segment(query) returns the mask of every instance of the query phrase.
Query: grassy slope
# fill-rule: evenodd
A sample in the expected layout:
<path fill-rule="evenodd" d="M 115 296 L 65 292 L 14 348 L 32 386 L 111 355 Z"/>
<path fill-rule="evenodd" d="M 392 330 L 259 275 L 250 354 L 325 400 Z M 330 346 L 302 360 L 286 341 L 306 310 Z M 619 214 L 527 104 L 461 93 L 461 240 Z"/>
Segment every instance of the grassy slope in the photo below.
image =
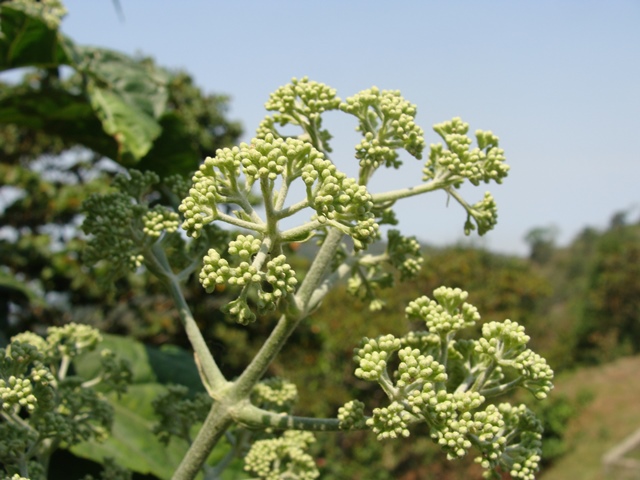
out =
<path fill-rule="evenodd" d="M 570 422 L 568 434 L 571 450 L 554 465 L 539 476 L 540 480 L 565 480 L 570 479 L 593 480 L 603 479 L 602 457 L 606 452 L 640 427 L 640 356 L 621 359 L 599 367 L 584 369 L 562 376 L 556 380 L 556 390 L 574 398 L 580 391 L 589 390 L 594 394 L 593 400 Z"/>

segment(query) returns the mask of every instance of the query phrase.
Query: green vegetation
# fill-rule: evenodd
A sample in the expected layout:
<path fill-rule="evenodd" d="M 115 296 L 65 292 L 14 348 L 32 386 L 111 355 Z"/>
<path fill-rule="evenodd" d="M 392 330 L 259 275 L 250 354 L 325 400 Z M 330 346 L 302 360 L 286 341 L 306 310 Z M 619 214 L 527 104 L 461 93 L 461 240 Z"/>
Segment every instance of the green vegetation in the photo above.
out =
<path fill-rule="evenodd" d="M 638 421 L 621 386 L 631 383 L 628 367 L 640 348 L 639 225 L 616 213 L 607 231 L 587 229 L 566 248 L 556 247 L 554 228 L 535 228 L 526 237 L 532 252 L 527 260 L 469 247 L 432 248 L 394 231 L 393 207 L 405 197 L 443 189 L 464 208 L 463 232 L 483 234 L 495 226 L 497 208 L 490 194 L 472 205 L 457 190 L 463 184 L 500 183 L 509 172 L 495 134 L 479 131 L 468 137 L 468 125 L 457 118 L 433 127 L 442 142 L 426 148 L 423 130 L 415 124 L 416 108 L 395 91 L 367 89 L 343 101 L 326 85 L 300 78 L 274 92 L 265 106 L 270 112 L 249 144 L 233 147 L 241 128 L 225 117 L 227 97 L 201 93 L 187 73 L 166 71 L 150 60 L 77 45 L 57 30 L 64 11 L 58 1 L 0 1 L 0 71 L 30 66 L 22 82 L 1 85 L 0 134 L 2 188 L 17 194 L 0 212 L 0 393 L 2 400 L 0 460 L 8 478 L 58 478 L 55 451 L 66 450 L 64 478 L 162 478 L 194 478 L 201 471 L 206 478 L 347 478 L 351 479 L 472 478 L 502 474 L 531 479 L 541 464 L 544 478 L 590 478 L 602 453 L 636 427 Z M 363 140 L 354 148 L 359 177 L 348 179 L 330 159 L 330 133 L 322 128 L 322 113 L 335 109 L 354 117 Z M 370 192 L 365 186 L 379 168 L 401 168 L 403 155 L 423 159 L 423 183 L 395 192 Z M 309 219 L 284 230 L 280 221 L 304 211 Z M 562 373 L 557 392 L 551 392 L 552 368 Z M 299 127 L 301 136 L 286 137 L 278 129 Z M 294 200 L 292 184 L 300 183 L 304 194 Z"/>

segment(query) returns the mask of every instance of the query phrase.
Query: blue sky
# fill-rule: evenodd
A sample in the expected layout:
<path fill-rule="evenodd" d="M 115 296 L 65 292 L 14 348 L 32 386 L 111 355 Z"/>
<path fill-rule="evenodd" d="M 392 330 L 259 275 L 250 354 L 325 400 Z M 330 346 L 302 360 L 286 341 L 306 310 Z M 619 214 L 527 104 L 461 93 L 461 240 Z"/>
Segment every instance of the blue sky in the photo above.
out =
<path fill-rule="evenodd" d="M 631 220 L 640 216 L 640 54 L 640 1 L 625 1 L 416 1 L 218 1 L 120 0 L 126 18 L 121 22 L 111 0 L 66 0 L 68 14 L 62 28 L 75 42 L 154 56 L 161 66 L 189 71 L 204 90 L 232 96 L 231 118 L 242 121 L 248 141 L 262 118 L 268 94 L 294 77 L 306 76 L 336 88 L 341 99 L 374 85 L 384 89 L 397 89 L 418 108 L 417 123 L 425 129 L 427 143 L 439 141 L 430 126 L 459 115 L 472 129 L 491 130 L 498 135 L 512 169 L 504 184 L 463 189 L 468 201 L 476 202 L 489 189 L 499 204 L 499 224 L 479 242 L 496 251 L 527 253 L 523 237 L 531 227 L 554 225 L 560 229 L 559 243 L 565 244 L 587 225 L 604 228 L 614 211 L 632 209 Z M 433 244 L 447 244 L 463 238 L 464 211 L 441 192 L 397 205 L 401 230 Z M 352 176 L 357 168 L 352 152 L 357 139 L 353 118 L 333 112 L 326 120 L 334 135 L 332 160 Z M 374 177 L 373 191 L 412 185 L 419 180 L 421 163 L 409 158 L 403 169 Z"/>

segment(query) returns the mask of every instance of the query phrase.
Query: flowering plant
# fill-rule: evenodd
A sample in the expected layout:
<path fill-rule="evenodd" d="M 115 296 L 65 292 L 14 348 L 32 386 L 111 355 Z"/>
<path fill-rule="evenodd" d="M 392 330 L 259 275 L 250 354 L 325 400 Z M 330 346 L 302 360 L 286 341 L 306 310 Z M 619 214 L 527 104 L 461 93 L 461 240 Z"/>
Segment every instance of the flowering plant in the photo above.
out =
<path fill-rule="evenodd" d="M 380 168 L 399 169 L 402 164 L 400 150 L 421 161 L 426 147 L 423 130 L 415 123 L 416 108 L 397 92 L 370 88 L 342 101 L 330 87 L 302 77 L 274 91 L 265 107 L 271 113 L 260 124 L 255 138 L 236 147 L 222 149 L 204 161 L 189 183 L 175 176 L 161 182 L 156 174 L 132 170 L 116 179 L 114 193 L 91 197 L 85 205 L 84 231 L 90 236 L 87 260 L 111 264 L 111 279 L 143 266 L 157 276 L 171 294 L 194 352 L 206 395 L 190 399 L 180 387 L 172 388 L 154 404 L 162 420 L 155 430 L 164 442 L 172 436 L 184 437 L 191 446 L 172 477 L 177 480 L 192 479 L 203 470 L 205 478 L 219 478 L 229 458 L 212 467 L 205 465 L 210 452 L 225 434 L 233 440 L 230 456 L 243 455 L 247 472 L 261 479 L 318 478 L 319 470 L 307 451 L 315 431 L 369 429 L 381 440 L 409 436 L 413 424 L 426 423 L 432 438 L 452 460 L 473 449 L 488 478 L 506 470 L 516 478 L 533 479 L 540 459 L 541 426 L 527 406 L 489 402 L 491 398 L 520 386 L 542 400 L 552 387 L 553 372 L 543 359 L 528 348 L 524 328 L 513 321 L 484 323 L 480 339 L 457 338 L 460 331 L 477 323 L 481 317 L 462 290 L 443 287 L 408 304 L 405 315 L 424 323 L 424 329 L 399 338 L 389 335 L 363 339 L 354 352 L 356 377 L 379 384 L 390 400 L 387 406 L 370 410 L 356 399 L 344 405 L 334 418 L 309 418 L 290 415 L 297 387 L 281 379 L 263 379 L 268 368 L 294 331 L 317 307 L 332 287 L 345 280 L 350 292 L 368 301 L 373 309 L 382 307 L 378 290 L 419 272 L 422 260 L 419 243 L 390 228 L 384 253 L 368 253 L 369 245 L 382 239 L 381 226 L 397 224 L 392 207 L 403 198 L 443 190 L 465 210 L 464 232 L 484 234 L 497 222 L 497 205 L 489 192 L 477 203 L 468 203 L 458 190 L 465 183 L 501 183 L 509 170 L 495 134 L 476 130 L 474 147 L 467 124 L 457 118 L 434 127 L 443 142 L 429 145 L 421 182 L 399 190 L 370 192 L 369 181 Z M 226 315 L 248 328 L 267 314 L 280 317 L 257 354 L 236 379 L 227 379 L 218 366 L 220 353 L 210 350 L 181 291 L 181 283 L 195 273 L 207 292 L 234 286 L 238 293 L 223 309 Z M 358 178 L 348 178 L 331 159 L 330 134 L 323 126 L 323 113 L 336 109 L 355 117 L 362 138 L 354 150 L 359 167 Z M 318 251 L 304 275 L 291 267 L 287 244 L 317 241 Z M 160 189 L 167 198 L 180 198 L 179 206 L 158 201 Z M 297 137 L 281 133 L 284 126 L 300 128 Z M 203 422 L 195 438 L 190 438 L 191 424 Z M 29 408 L 12 402 L 7 409 Z M 221 222 L 232 228 L 220 229 Z"/>

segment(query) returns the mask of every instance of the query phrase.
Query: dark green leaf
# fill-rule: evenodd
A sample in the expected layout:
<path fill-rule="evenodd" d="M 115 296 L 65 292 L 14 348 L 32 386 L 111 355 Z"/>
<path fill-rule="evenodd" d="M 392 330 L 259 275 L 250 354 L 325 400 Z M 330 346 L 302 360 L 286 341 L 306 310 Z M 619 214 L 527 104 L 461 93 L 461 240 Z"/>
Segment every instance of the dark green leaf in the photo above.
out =
<path fill-rule="evenodd" d="M 68 49 L 70 42 L 58 30 L 60 17 L 56 11 L 47 6 L 37 2 L 5 2 L 0 4 L 0 71 L 21 67 L 32 66 L 47 68 L 70 63 Z"/>
<path fill-rule="evenodd" d="M 204 391 L 195 364 L 191 354 L 177 347 L 170 346 L 159 349 L 147 346 L 130 338 L 113 335 L 105 335 L 99 349 L 107 348 L 117 353 L 119 357 L 128 361 L 133 371 L 133 384 L 126 393 L 119 398 L 114 394 L 107 395 L 115 410 L 115 418 L 111 437 L 103 443 L 91 442 L 84 443 L 71 449 L 75 455 L 101 462 L 104 457 L 112 457 L 120 464 L 140 473 L 151 473 L 161 478 L 169 478 L 187 449 L 185 444 L 173 439 L 168 448 L 161 444 L 151 430 L 157 421 L 152 408 L 152 400 L 166 389 L 161 383 L 177 383 L 187 386 L 194 391 Z M 96 351 L 84 355 L 74 362 L 75 373 L 86 379 L 95 378 L 100 368 L 100 352 Z M 216 458 L 222 457 L 227 447 L 223 445 L 213 453 Z"/>
<path fill-rule="evenodd" d="M 100 462 L 106 457 L 111 457 L 119 464 L 139 473 L 151 473 L 162 479 L 169 479 L 186 451 L 187 446 L 184 442 L 174 439 L 168 448 L 161 444 L 151 430 L 156 421 L 152 410 L 151 403 L 154 398 L 166 389 L 162 385 L 150 383 L 131 386 L 128 394 L 122 395 L 119 399 L 114 395 L 109 395 L 109 399 L 114 408 L 115 417 L 111 436 L 104 443 L 92 442 L 86 442 L 72 448 L 71 451 L 78 456 Z"/>
<path fill-rule="evenodd" d="M 113 138 L 105 134 L 102 125 L 83 95 L 73 94 L 61 89 L 37 90 L 26 90 L 20 87 L 5 87 L 0 98 L 0 124 L 12 124 L 64 138 L 65 140 L 83 145 L 109 158 L 117 158 L 118 152 L 118 146 Z"/>

